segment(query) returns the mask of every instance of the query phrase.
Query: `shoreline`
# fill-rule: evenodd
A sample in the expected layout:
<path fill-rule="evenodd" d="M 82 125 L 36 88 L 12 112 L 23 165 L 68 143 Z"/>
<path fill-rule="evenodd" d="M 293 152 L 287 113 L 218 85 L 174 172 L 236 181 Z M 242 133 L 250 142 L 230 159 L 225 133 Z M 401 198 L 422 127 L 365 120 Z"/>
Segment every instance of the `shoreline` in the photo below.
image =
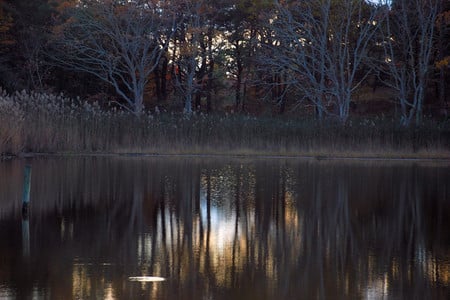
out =
<path fill-rule="evenodd" d="M 437 162 L 450 163 L 450 156 L 434 156 L 418 155 L 414 156 L 409 154 L 399 155 L 392 155 L 374 154 L 368 155 L 360 152 L 348 153 L 347 155 L 331 154 L 300 154 L 296 155 L 288 154 L 264 154 L 260 153 L 256 154 L 230 153 L 188 153 L 163 153 L 141 152 L 54 152 L 50 153 L 40 152 L 28 152 L 15 155 L 1 155 L 0 161 L 4 161 L 16 159 L 25 159 L 39 157 L 96 157 L 133 157 L 178 158 L 201 158 L 222 159 L 226 158 L 237 159 L 253 159 L 258 160 L 263 159 L 278 160 L 282 159 L 295 160 L 295 159 L 317 161 L 381 161 L 404 162 Z"/>

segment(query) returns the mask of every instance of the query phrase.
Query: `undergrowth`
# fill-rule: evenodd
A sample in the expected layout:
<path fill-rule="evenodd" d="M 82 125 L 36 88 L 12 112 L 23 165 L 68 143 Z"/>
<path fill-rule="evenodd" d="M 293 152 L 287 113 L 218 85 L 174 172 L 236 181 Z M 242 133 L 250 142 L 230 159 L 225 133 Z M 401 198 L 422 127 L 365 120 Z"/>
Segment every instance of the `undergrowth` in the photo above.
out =
<path fill-rule="evenodd" d="M 211 154 L 266 155 L 356 156 L 379 157 L 450 157 L 450 121 L 425 120 L 421 126 L 408 128 L 400 127 L 396 120 L 378 117 L 364 118 L 354 118 L 343 124 L 333 121 L 318 121 L 312 118 L 276 117 L 259 117 L 219 114 L 214 115 L 194 114 L 190 116 L 169 113 L 159 114 L 146 113 L 139 118 L 126 111 L 115 108 L 103 108 L 97 103 L 91 103 L 77 99 L 70 99 L 60 95 L 20 92 L 11 95 L 0 92 L 0 154 L 19 154 L 29 152 L 62 153 L 143 153 L 166 154 Z"/>

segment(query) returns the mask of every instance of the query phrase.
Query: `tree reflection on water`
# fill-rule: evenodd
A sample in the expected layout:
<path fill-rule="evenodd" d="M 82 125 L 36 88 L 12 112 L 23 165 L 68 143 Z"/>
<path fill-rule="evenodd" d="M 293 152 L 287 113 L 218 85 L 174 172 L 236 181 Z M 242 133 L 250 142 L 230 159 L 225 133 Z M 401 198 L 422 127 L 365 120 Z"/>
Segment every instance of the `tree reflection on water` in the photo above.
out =
<path fill-rule="evenodd" d="M 446 299 L 450 292 L 450 182 L 448 165 L 419 163 L 346 162 L 291 160 L 246 160 L 180 159 L 133 157 L 33 158 L 32 195 L 29 222 L 29 245 L 22 240 L 20 205 L 23 161 L 2 162 L 0 169 L 0 298 L 30 298 L 34 296 L 59 299 L 136 299 L 154 297 L 161 299 L 257 299 L 337 298 L 348 299 L 410 298 Z M 128 279 L 136 276 L 160 276 L 168 279 L 163 282 L 136 282 Z"/>

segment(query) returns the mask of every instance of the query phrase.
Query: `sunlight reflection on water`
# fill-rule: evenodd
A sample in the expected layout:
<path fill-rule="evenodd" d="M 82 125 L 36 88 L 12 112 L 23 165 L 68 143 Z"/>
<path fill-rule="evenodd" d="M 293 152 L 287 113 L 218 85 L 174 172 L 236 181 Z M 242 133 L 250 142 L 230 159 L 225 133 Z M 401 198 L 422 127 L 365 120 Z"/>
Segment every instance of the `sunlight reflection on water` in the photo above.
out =
<path fill-rule="evenodd" d="M 45 298 L 74 299 L 100 298 L 105 299 L 143 298 L 172 299 L 298 299 L 334 298 L 347 299 L 407 299 L 418 295 L 425 299 L 446 299 L 450 289 L 450 247 L 446 237 L 450 236 L 450 188 L 449 167 L 414 164 L 386 164 L 378 162 L 341 163 L 286 160 L 233 162 L 225 161 L 100 158 L 51 159 L 37 160 L 33 163 L 32 208 L 29 220 L 29 234 L 22 234 L 23 223 L 20 214 L 20 184 L 23 179 L 22 172 L 0 165 L 0 197 L 0 240 L 8 242 L 0 243 L 0 298 L 13 299 Z M 18 169 L 24 168 L 20 162 L 11 162 Z M 163 285 L 152 282 L 166 281 Z"/>

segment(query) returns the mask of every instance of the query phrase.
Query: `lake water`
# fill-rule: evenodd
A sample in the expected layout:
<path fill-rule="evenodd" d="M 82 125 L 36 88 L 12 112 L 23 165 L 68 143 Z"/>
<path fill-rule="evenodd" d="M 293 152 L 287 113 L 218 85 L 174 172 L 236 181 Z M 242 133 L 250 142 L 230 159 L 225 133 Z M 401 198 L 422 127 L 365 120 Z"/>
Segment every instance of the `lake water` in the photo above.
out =
<path fill-rule="evenodd" d="M 158 157 L 96 156 L 90 157 L 41 157 L 0 162 L 0 299 L 303 299 L 450 299 L 450 162 L 330 161 L 325 160 L 176 158 Z M 25 164 L 32 165 L 31 186 L 31 200 L 28 218 L 22 218 L 21 207 Z"/>

